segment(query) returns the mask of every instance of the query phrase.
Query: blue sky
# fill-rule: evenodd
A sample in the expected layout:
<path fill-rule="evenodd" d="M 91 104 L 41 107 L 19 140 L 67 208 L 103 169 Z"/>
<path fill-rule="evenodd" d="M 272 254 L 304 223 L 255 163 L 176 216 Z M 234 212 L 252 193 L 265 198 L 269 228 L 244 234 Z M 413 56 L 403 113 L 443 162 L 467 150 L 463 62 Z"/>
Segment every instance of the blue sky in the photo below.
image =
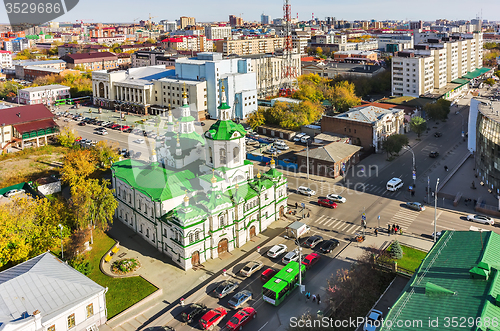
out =
<path fill-rule="evenodd" d="M 55 21 L 74 21 L 78 19 L 93 19 L 93 22 L 132 22 L 135 18 L 146 19 L 149 15 L 156 16 L 153 20 L 157 21 L 163 19 L 174 20 L 182 16 L 193 16 L 199 22 L 218 21 L 227 21 L 230 14 L 241 15 L 246 20 L 251 21 L 260 20 L 260 16 L 263 12 L 273 18 L 282 17 L 283 0 L 254 0 L 250 1 L 232 0 L 219 0 L 211 2 L 203 0 L 177 1 L 151 0 L 79 0 L 78 5 L 72 10 Z M 368 20 L 372 19 L 381 20 L 434 20 L 438 18 L 444 18 L 454 20 L 475 18 L 483 10 L 482 18 L 494 21 L 500 20 L 500 0 L 492 0 L 469 1 L 463 0 L 421 0 L 417 1 L 401 0 L 358 0 L 354 1 L 344 0 L 324 0 L 306 1 L 290 0 L 293 18 L 299 13 L 299 20 L 310 20 L 313 12 L 315 17 L 322 19 L 326 16 L 332 16 L 338 19 L 353 20 Z M 0 17 L 0 22 L 8 22 L 7 13 L 3 10 Z M 477 6 L 471 9 L 471 5 Z"/>

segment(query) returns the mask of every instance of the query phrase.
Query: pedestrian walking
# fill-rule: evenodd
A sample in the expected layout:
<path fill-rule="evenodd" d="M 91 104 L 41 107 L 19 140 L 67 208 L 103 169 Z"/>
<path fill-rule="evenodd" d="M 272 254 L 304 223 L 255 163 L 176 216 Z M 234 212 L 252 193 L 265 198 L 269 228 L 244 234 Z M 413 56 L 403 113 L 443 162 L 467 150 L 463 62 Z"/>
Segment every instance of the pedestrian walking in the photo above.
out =
<path fill-rule="evenodd" d="M 307 292 L 305 293 L 306 303 L 309 302 L 309 298 L 308 294 L 310 293 Z"/>
<path fill-rule="evenodd" d="M 376 236 L 377 238 L 378 236 L 378 231 L 376 228 L 374 232 Z"/>
<path fill-rule="evenodd" d="M 317 301 L 318 305 L 321 303 L 320 296 L 321 295 L 317 294 Z"/>
<path fill-rule="evenodd" d="M 393 224 L 393 230 L 395 234 L 396 232 L 396 228 L 397 230 L 396 225 L 397 224 Z"/>
<path fill-rule="evenodd" d="M 296 210 L 298 207 L 298 203 L 296 201 L 295 206 Z"/>
<path fill-rule="evenodd" d="M 310 212 L 308 212 L 307 217 L 308 219 L 310 216 Z"/>
<path fill-rule="evenodd" d="M 316 296 L 314 293 L 312 296 L 312 302 L 314 303 L 316 300 Z"/>
<path fill-rule="evenodd" d="M 391 235 L 391 227 L 389 223 L 388 226 L 388 234 Z"/>

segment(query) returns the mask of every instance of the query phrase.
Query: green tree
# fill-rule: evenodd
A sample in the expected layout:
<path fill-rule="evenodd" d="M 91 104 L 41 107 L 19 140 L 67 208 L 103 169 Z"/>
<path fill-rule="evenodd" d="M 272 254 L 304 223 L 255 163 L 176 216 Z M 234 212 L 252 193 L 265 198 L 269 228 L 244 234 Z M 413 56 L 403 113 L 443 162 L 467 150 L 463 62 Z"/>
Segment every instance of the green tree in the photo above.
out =
<path fill-rule="evenodd" d="M 61 177 L 62 181 L 69 184 L 73 186 L 85 180 L 95 171 L 96 167 L 96 161 L 94 152 L 90 150 L 86 149 L 77 149 L 68 152 L 65 156 L 63 166 L 61 170 Z"/>
<path fill-rule="evenodd" d="M 334 106 L 337 111 L 342 113 L 347 111 L 354 106 L 361 104 L 361 99 L 356 96 L 354 84 L 347 81 L 340 81 L 331 88 L 326 92 L 326 97 Z"/>
<path fill-rule="evenodd" d="M 97 160 L 101 167 L 103 167 L 107 169 L 111 167 L 112 163 L 119 161 L 119 156 L 117 152 L 118 148 L 119 147 L 117 143 L 111 143 L 106 140 L 103 141 L 99 141 L 96 145 L 92 150 L 94 153 L 94 158 Z"/>
<path fill-rule="evenodd" d="M 248 115 L 247 119 L 247 123 L 252 127 L 252 129 L 258 128 L 257 127 L 265 124 L 265 119 L 264 112 L 265 114 L 264 108 L 260 107 L 259 106 L 258 110 Z"/>
<path fill-rule="evenodd" d="M 63 126 L 60 131 L 59 133 L 58 140 L 62 147 L 69 147 L 73 146 L 75 141 L 76 136 L 75 138 L 74 130 L 72 129 L 68 126 Z"/>
<path fill-rule="evenodd" d="M 492 78 L 487 78 L 484 82 L 484 83 L 490 85 L 488 86 L 493 86 L 495 84 L 495 80 Z"/>
<path fill-rule="evenodd" d="M 394 134 L 390 136 L 383 142 L 382 146 L 385 151 L 389 155 L 397 154 L 402 150 L 403 146 L 407 146 L 409 141 L 407 137 L 405 135 L 401 134 Z"/>
<path fill-rule="evenodd" d="M 411 119 L 410 124 L 411 130 L 416 133 L 417 133 L 418 137 L 427 129 L 427 124 L 425 120 L 422 117 L 416 116 Z"/>
<path fill-rule="evenodd" d="M 393 242 L 390 247 L 390 253 L 392 258 L 398 260 L 402 258 L 403 256 L 403 251 L 399 242 L 397 240 Z"/>

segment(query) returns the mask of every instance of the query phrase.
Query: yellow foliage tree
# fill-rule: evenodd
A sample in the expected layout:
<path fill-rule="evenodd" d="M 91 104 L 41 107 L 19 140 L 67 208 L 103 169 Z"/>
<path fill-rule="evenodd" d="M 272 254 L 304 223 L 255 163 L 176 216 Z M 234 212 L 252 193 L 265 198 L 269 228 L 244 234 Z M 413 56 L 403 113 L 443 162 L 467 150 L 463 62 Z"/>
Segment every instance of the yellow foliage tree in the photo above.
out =
<path fill-rule="evenodd" d="M 94 154 L 94 158 L 100 163 L 100 166 L 107 169 L 111 167 L 112 163 L 113 163 L 119 160 L 119 156 L 117 152 L 119 146 L 117 142 L 109 142 L 106 140 L 102 141 L 99 141 L 96 145 L 92 150 Z"/>
<path fill-rule="evenodd" d="M 63 166 L 61 171 L 62 177 L 62 181 L 69 184 L 73 186 L 84 180 L 90 176 L 94 172 L 96 168 L 96 161 L 94 152 L 86 149 L 84 150 L 73 150 L 68 152 L 65 156 Z"/>
<path fill-rule="evenodd" d="M 59 143 L 64 147 L 72 147 L 75 141 L 75 137 L 74 130 L 67 125 L 64 125 L 60 130 L 58 138 Z"/>

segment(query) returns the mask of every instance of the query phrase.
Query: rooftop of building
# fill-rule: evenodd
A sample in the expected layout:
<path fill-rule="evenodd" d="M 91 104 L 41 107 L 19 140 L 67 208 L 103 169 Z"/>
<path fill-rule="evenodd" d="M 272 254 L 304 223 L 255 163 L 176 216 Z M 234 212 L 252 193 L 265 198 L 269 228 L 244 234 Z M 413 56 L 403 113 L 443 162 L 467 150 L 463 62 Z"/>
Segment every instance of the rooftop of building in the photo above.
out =
<path fill-rule="evenodd" d="M 370 106 L 365 106 L 363 107 L 351 108 L 350 110 L 344 113 L 335 116 L 333 117 L 346 119 L 359 122 L 370 123 L 374 123 L 380 120 L 384 115 L 392 113 L 396 113 L 402 111 L 401 109 L 396 109 L 392 108 L 388 109 L 378 107 Z"/>
<path fill-rule="evenodd" d="M 56 84 L 52 84 L 54 85 L 48 85 L 32 87 L 24 88 L 19 91 L 29 92 L 33 92 L 44 91 L 59 89 L 70 89 L 70 87 L 62 85 Z"/>
<path fill-rule="evenodd" d="M 26 123 L 36 121 L 48 120 L 52 120 L 54 116 L 46 106 L 42 104 L 37 104 L 33 105 L 30 105 L 15 107 L 0 109 L 0 123 L 3 125 L 12 125 Z"/>
<path fill-rule="evenodd" d="M 307 156 L 311 158 L 317 159 L 330 162 L 338 162 L 347 158 L 360 151 L 362 147 L 341 142 L 333 142 L 323 146 L 311 149 L 307 152 L 308 151 L 302 151 L 296 154 L 302 156 Z"/>
<path fill-rule="evenodd" d="M 481 102 L 478 106 L 479 111 L 484 115 L 489 118 L 497 122 L 500 122 L 500 101 L 493 101 L 486 97 L 476 97 L 474 98 Z"/>
<path fill-rule="evenodd" d="M 397 331 L 414 330 L 436 330 L 436 326 L 428 322 L 437 318 L 440 322 L 438 329 L 444 325 L 446 317 L 457 316 L 457 312 L 467 320 L 481 321 L 492 320 L 500 315 L 500 307 L 498 299 L 500 292 L 500 235 L 490 231 L 481 232 L 477 231 L 446 231 L 429 252 L 406 286 L 402 293 L 385 318 L 385 326 L 380 329 L 383 331 L 394 330 L 395 321 L 424 321 L 419 327 L 404 323 L 398 324 Z M 476 324 L 468 329 L 473 330 L 500 330 L 500 325 L 491 323 L 487 328 L 482 328 Z M 393 328 L 388 327 L 390 321 L 394 322 Z"/>
<path fill-rule="evenodd" d="M 76 305 L 81 304 L 92 296 L 105 291 L 106 289 L 63 262 L 49 252 L 47 252 L 25 262 L 0 272 L 0 291 L 2 295 L 0 299 L 0 328 L 10 329 L 8 324 L 17 323 L 23 319 L 32 318 L 31 313 L 37 310 L 41 313 L 42 324 L 47 322 Z"/>
<path fill-rule="evenodd" d="M 17 63 L 13 62 L 14 65 L 20 65 L 24 67 L 29 66 L 49 65 L 52 64 L 61 64 L 66 62 L 62 60 L 53 60 L 39 61 L 21 60 Z"/>

